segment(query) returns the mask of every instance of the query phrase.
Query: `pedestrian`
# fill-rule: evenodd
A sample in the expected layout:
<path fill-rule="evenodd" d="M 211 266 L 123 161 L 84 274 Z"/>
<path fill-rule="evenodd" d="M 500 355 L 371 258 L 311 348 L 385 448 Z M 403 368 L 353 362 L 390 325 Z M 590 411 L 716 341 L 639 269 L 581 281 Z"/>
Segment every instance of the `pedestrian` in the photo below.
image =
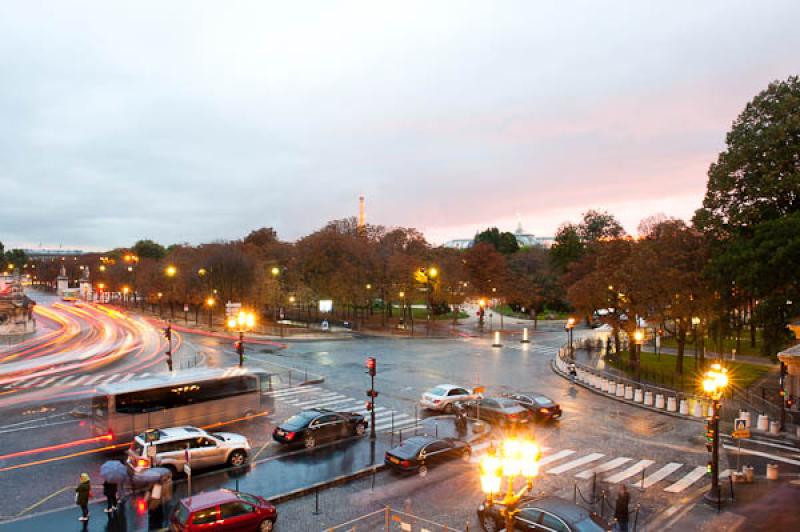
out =
<path fill-rule="evenodd" d="M 629 502 L 630 496 L 625 485 L 623 484 L 620 489 L 616 499 L 615 512 L 614 516 L 617 522 L 617 529 L 621 532 L 627 532 L 629 516 Z"/>
<path fill-rule="evenodd" d="M 80 482 L 76 489 L 75 502 L 81 509 L 82 515 L 79 519 L 79 521 L 87 522 L 89 518 L 88 502 L 91 494 L 90 491 L 90 476 L 86 473 L 82 473 L 80 476 Z"/>
<path fill-rule="evenodd" d="M 104 511 L 108 513 L 115 511 L 117 508 L 117 484 L 105 480 L 103 486 L 103 492 L 107 500 L 107 507 Z"/>

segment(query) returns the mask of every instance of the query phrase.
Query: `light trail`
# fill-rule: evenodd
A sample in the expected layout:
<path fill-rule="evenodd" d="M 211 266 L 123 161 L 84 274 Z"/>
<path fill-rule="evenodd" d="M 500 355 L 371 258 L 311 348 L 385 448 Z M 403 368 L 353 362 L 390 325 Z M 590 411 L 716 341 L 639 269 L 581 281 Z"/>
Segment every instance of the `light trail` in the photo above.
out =
<path fill-rule="evenodd" d="M 114 435 L 106 434 L 105 435 L 62 443 L 45 447 L 30 449 L 24 451 L 20 451 L 3 455 L 0 455 L 0 461 L 25 456 L 69 448 L 90 443 L 94 443 L 102 441 L 111 441 Z"/>

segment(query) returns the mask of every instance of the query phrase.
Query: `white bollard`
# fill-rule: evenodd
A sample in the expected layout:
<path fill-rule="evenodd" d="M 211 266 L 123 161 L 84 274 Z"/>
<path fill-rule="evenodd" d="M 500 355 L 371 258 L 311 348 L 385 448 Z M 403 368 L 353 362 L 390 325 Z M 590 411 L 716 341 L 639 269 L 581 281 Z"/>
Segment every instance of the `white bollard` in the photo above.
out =
<path fill-rule="evenodd" d="M 602 383 L 601 388 L 602 391 L 607 393 L 608 391 L 609 385 L 609 381 L 606 379 L 602 379 Z"/>
<path fill-rule="evenodd" d="M 641 389 L 636 389 L 634 392 L 634 399 L 633 397 L 634 402 L 641 403 L 643 402 L 643 390 Z"/>
<path fill-rule="evenodd" d="M 751 428 L 751 416 L 749 411 L 740 411 L 739 413 L 739 417 L 745 420 L 745 421 L 747 428 Z"/>
<path fill-rule="evenodd" d="M 696 401 L 694 404 L 693 412 L 693 416 L 698 418 L 703 417 L 703 411 L 702 404 L 700 401 Z"/>
<path fill-rule="evenodd" d="M 599 376 L 596 376 L 595 381 L 595 388 L 598 390 L 602 390 L 603 384 L 603 378 Z"/>
<path fill-rule="evenodd" d="M 680 400 L 679 409 L 680 414 L 684 415 L 688 415 L 689 413 L 689 409 L 688 402 L 684 399 Z"/>
<path fill-rule="evenodd" d="M 757 423 L 757 430 L 765 432 L 769 430 L 769 420 L 768 416 L 762 414 L 758 416 Z"/>
<path fill-rule="evenodd" d="M 766 467 L 766 478 L 769 480 L 778 480 L 778 464 L 773 463 L 769 463 Z"/>
<path fill-rule="evenodd" d="M 616 395 L 616 393 L 617 383 L 613 381 L 609 381 L 608 388 L 608 393 L 611 395 Z"/>
<path fill-rule="evenodd" d="M 628 400 L 632 400 L 633 398 L 633 386 L 631 385 L 627 385 L 625 389 L 624 399 Z"/>
<path fill-rule="evenodd" d="M 677 401 L 675 397 L 668 397 L 667 400 L 667 411 L 672 412 L 676 412 L 677 410 Z"/>
<path fill-rule="evenodd" d="M 650 391 L 646 391 L 644 394 L 644 404 L 647 406 L 653 406 L 654 402 L 654 400 L 653 393 Z"/>
<path fill-rule="evenodd" d="M 662 409 L 666 408 L 665 407 L 665 400 L 663 394 L 656 394 L 655 397 L 655 408 Z"/>
<path fill-rule="evenodd" d="M 625 393 L 625 385 L 622 383 L 618 383 L 616 392 L 616 396 L 619 397 L 624 397 Z"/>
<path fill-rule="evenodd" d="M 779 434 L 780 432 L 780 423 L 777 421 L 770 421 L 769 426 L 769 432 L 772 434 Z"/>

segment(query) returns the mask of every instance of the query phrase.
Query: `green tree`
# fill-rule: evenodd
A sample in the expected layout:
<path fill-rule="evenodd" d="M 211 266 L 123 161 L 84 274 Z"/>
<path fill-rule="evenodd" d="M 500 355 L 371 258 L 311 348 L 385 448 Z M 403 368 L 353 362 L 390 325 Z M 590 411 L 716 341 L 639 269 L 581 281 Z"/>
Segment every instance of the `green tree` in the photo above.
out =
<path fill-rule="evenodd" d="M 168 251 L 163 246 L 152 240 L 148 239 L 144 239 L 136 242 L 132 248 L 132 250 L 139 258 L 149 258 L 159 260 L 165 257 Z"/>
<path fill-rule="evenodd" d="M 513 233 L 507 232 L 500 232 L 496 226 L 485 230 L 477 234 L 474 239 L 475 243 L 485 242 L 493 245 L 496 250 L 506 255 L 514 253 L 519 249 L 519 245 Z"/>
<path fill-rule="evenodd" d="M 571 264 L 578 261 L 582 257 L 584 250 L 584 244 L 580 236 L 578 226 L 570 223 L 566 223 L 561 225 L 556 232 L 553 246 L 551 247 L 549 255 L 552 266 L 561 274 L 565 273 Z"/>
<path fill-rule="evenodd" d="M 20 268 L 29 260 L 25 252 L 21 249 L 11 249 L 5 253 L 5 264 L 13 264 L 15 267 Z"/>
<path fill-rule="evenodd" d="M 600 240 L 620 238 L 626 234 L 621 225 L 614 216 L 606 211 L 594 210 L 593 209 L 584 213 L 582 221 L 577 228 L 579 236 L 584 243 L 595 242 Z"/>

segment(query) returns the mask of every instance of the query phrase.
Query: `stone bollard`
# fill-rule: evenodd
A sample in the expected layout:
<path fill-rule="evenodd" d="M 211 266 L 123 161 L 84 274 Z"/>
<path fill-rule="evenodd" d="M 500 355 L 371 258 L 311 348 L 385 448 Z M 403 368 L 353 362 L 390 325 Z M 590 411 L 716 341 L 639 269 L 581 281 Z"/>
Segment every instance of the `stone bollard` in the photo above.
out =
<path fill-rule="evenodd" d="M 650 391 L 646 391 L 644 394 L 644 404 L 647 406 L 653 406 L 654 402 L 653 393 Z"/>
<path fill-rule="evenodd" d="M 757 430 L 765 432 L 769 430 L 769 419 L 767 415 L 762 414 L 758 416 L 757 423 Z"/>
<path fill-rule="evenodd" d="M 665 400 L 663 394 L 656 394 L 655 397 L 655 408 L 662 409 L 666 408 L 665 407 Z"/>
<path fill-rule="evenodd" d="M 770 421 L 769 426 L 769 432 L 772 434 L 779 434 L 780 432 L 780 423 L 777 421 Z"/>
<path fill-rule="evenodd" d="M 693 412 L 693 416 L 696 417 L 703 417 L 703 411 L 702 404 L 700 401 L 696 401 L 694 404 Z"/>
<path fill-rule="evenodd" d="M 679 413 L 683 415 L 688 415 L 689 413 L 689 409 L 688 402 L 684 399 L 683 398 L 680 402 L 679 407 Z"/>
<path fill-rule="evenodd" d="M 634 402 L 641 403 L 643 402 L 643 390 L 641 389 L 636 389 L 634 392 L 634 399 L 633 397 Z"/>
<path fill-rule="evenodd" d="M 627 400 L 632 400 L 633 398 L 633 386 L 631 385 L 626 385 L 625 390 L 624 398 Z"/>
<path fill-rule="evenodd" d="M 667 411 L 672 412 L 676 412 L 677 410 L 677 401 L 675 397 L 668 397 L 667 400 Z"/>
<path fill-rule="evenodd" d="M 596 376 L 595 383 L 595 388 L 602 391 L 604 379 L 602 377 L 598 376 Z"/>
<path fill-rule="evenodd" d="M 618 383 L 616 392 L 616 396 L 619 397 L 624 397 L 625 393 L 625 385 L 622 383 Z"/>
<path fill-rule="evenodd" d="M 606 393 L 608 392 L 609 387 L 609 383 L 608 379 L 603 378 L 602 381 L 601 390 Z"/>
<path fill-rule="evenodd" d="M 773 463 L 769 463 L 766 467 L 766 476 L 767 480 L 778 480 L 778 464 Z"/>
<path fill-rule="evenodd" d="M 616 382 L 612 381 L 609 380 L 608 384 L 608 388 L 607 392 L 611 395 L 615 395 L 616 391 Z"/>
<path fill-rule="evenodd" d="M 749 429 L 752 425 L 751 424 L 751 416 L 749 411 L 740 411 L 739 413 L 739 417 L 745 420 L 746 425 Z"/>
<path fill-rule="evenodd" d="M 754 470 L 753 466 L 752 466 L 747 465 L 743 467 L 743 471 L 745 478 L 745 482 L 752 483 L 754 479 Z"/>

